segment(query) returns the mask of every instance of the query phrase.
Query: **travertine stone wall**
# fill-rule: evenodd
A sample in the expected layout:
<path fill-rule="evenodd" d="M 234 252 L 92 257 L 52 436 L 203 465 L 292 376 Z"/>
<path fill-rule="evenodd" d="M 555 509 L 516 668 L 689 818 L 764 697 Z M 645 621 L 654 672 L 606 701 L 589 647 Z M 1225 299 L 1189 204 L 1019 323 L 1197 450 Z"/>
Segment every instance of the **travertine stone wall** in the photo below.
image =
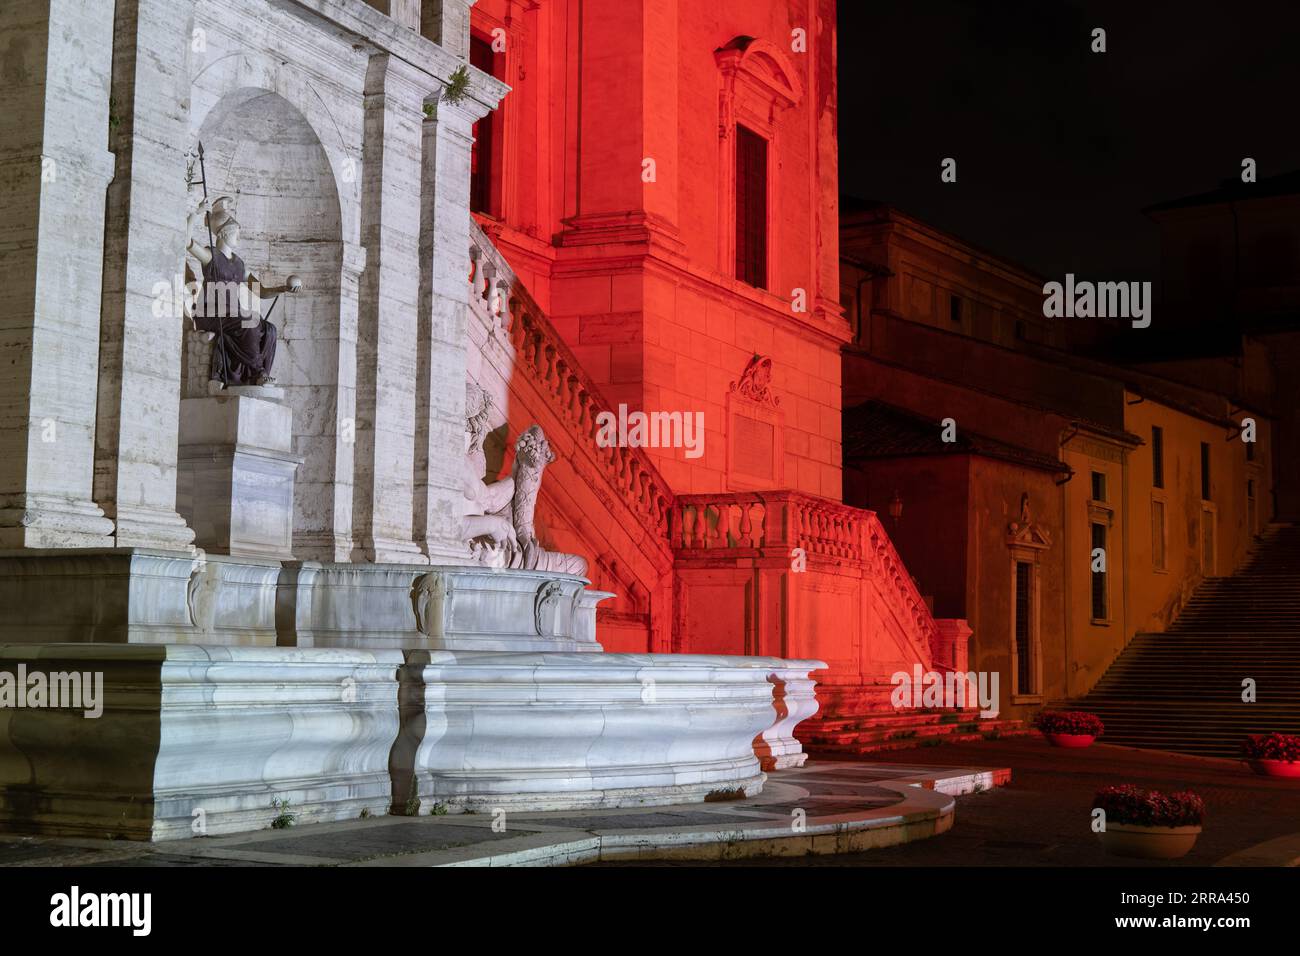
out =
<path fill-rule="evenodd" d="M 459 529 L 464 441 L 464 389 L 452 387 L 466 377 L 466 350 L 470 337 L 466 319 L 469 290 L 465 278 L 465 256 L 454 256 L 454 250 L 469 247 L 469 218 L 463 212 L 468 208 L 472 124 L 483 112 L 476 103 L 463 101 L 459 104 L 437 102 L 423 125 L 423 185 L 420 215 L 419 260 L 426 266 L 419 274 L 417 414 L 418 419 L 415 502 L 415 536 L 432 562 L 461 558 L 465 544 L 452 529 Z M 445 455 L 447 448 L 454 448 L 463 454 Z"/>
<path fill-rule="evenodd" d="M 419 16 L 421 23 L 421 31 L 425 37 L 439 44 L 450 53 L 463 59 L 468 57 L 470 26 L 470 8 L 477 0 L 422 0 Z"/>
<path fill-rule="evenodd" d="M 112 5 L 89 0 L 33 0 L 0 5 L 0 35 L 3 39 L 4 82 L 0 86 L 0 369 L 0 548 L 105 546 L 113 525 L 91 501 L 96 397 L 94 386 L 98 359 L 105 189 L 113 173 L 112 155 L 106 151 L 113 30 Z"/>
<path fill-rule="evenodd" d="M 506 86 L 472 71 L 467 100 L 428 119 L 424 110 L 463 61 L 469 3 L 459 0 L 423 10 L 417 0 L 371 5 L 359 0 L 122 0 L 36 0 L 0 10 L 9 79 L 0 93 L 0 247 L 4 252 L 0 298 L 0 349 L 12 371 L 0 384 L 0 547 L 143 547 L 186 552 L 194 536 L 175 510 L 180 399 L 184 392 L 184 324 L 166 290 L 184 281 L 185 216 L 203 192 L 186 184 L 186 153 L 204 141 L 209 196 L 233 194 L 243 230 L 242 257 L 265 284 L 281 284 L 290 272 L 304 278 L 304 294 L 282 298 L 272 318 L 281 333 L 274 373 L 294 414 L 293 453 L 302 460 L 294 511 L 294 553 L 312 560 L 457 561 L 464 557 L 458 502 L 465 371 L 464 262 L 468 224 L 470 126 L 500 100 Z M 417 454 L 416 349 L 424 356 Z M 425 39 L 432 32 L 456 41 L 446 50 Z"/>
<path fill-rule="evenodd" d="M 414 474 L 416 301 L 421 263 L 418 255 L 423 113 L 424 100 L 433 90 L 426 75 L 386 53 L 372 57 L 367 70 L 364 104 L 364 166 L 362 184 L 361 235 L 367 254 L 367 269 L 362 275 L 358 334 L 356 460 L 354 506 L 355 559 L 380 561 L 412 561 L 419 552 L 412 535 Z"/>
<path fill-rule="evenodd" d="M 306 285 L 303 294 L 282 297 L 270 319 L 281 333 L 274 373 L 294 414 L 294 453 L 303 459 L 295 488 L 294 551 L 299 557 L 346 561 L 352 553 L 353 443 L 359 277 L 366 264 L 360 240 L 360 184 L 362 177 L 362 99 L 368 54 L 334 31 L 313 29 L 292 11 L 273 10 L 260 0 L 200 1 L 197 24 L 204 32 L 205 50 L 194 53 L 190 143 L 202 140 L 208 153 L 209 196 L 232 194 L 243 230 L 244 260 L 268 284 L 281 284 L 288 273 L 300 275 Z"/>
<path fill-rule="evenodd" d="M 176 494 L 179 399 L 176 378 L 182 344 L 182 317 L 172 300 L 155 309 L 159 288 L 174 289 L 181 274 L 184 242 L 185 158 L 191 41 L 194 24 L 194 0 L 125 0 L 116 4 L 112 88 L 117 125 L 110 125 L 110 145 L 116 157 L 115 177 L 109 187 L 106 213 L 94 489 L 95 500 L 115 522 L 116 546 L 187 548 L 195 536 L 176 510 Z"/>

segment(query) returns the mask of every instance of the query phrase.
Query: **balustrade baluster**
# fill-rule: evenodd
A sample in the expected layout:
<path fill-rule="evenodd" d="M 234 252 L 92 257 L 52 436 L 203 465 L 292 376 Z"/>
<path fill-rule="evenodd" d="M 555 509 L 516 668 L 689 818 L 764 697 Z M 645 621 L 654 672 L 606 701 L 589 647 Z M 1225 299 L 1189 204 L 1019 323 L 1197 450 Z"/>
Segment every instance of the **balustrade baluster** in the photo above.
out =
<path fill-rule="evenodd" d="M 569 379 L 569 386 L 570 392 L 567 405 L 567 410 L 571 420 L 581 426 L 583 411 L 581 399 L 582 392 L 580 379 L 575 375 L 571 375 Z"/>
<path fill-rule="evenodd" d="M 508 330 L 510 325 L 510 286 L 507 280 L 501 279 L 496 282 L 497 294 L 497 308 L 495 313 L 503 330 Z"/>
<path fill-rule="evenodd" d="M 591 402 L 589 393 L 579 385 L 577 393 L 577 422 L 579 434 L 588 434 L 591 421 Z"/>

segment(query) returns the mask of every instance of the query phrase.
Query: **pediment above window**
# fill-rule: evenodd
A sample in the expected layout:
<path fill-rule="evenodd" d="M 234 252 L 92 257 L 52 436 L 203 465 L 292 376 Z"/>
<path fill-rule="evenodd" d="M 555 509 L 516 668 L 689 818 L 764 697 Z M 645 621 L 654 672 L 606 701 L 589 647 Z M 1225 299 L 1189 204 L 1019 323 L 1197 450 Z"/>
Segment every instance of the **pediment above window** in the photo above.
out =
<path fill-rule="evenodd" d="M 769 41 L 745 36 L 738 36 L 715 52 L 715 58 L 727 86 L 743 85 L 749 95 L 757 95 L 766 100 L 769 112 L 794 106 L 803 98 L 803 85 L 789 57 L 777 46 Z"/>

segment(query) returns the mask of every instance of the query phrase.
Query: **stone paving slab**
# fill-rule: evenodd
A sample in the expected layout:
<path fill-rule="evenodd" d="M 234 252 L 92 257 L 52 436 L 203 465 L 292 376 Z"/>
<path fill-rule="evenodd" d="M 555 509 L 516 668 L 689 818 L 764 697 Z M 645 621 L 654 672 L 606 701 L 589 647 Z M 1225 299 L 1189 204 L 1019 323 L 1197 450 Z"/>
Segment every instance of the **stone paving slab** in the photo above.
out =
<path fill-rule="evenodd" d="M 1009 785 L 988 788 L 959 802 L 956 827 L 937 838 L 912 844 L 821 858 L 818 866 L 923 867 L 1114 867 L 1150 869 L 1194 867 L 1300 867 L 1300 782 L 1258 776 L 1243 762 L 1113 746 L 1100 742 L 1081 750 L 1054 749 L 1040 735 L 975 742 L 947 743 L 914 754 L 893 752 L 853 758 L 863 767 L 895 767 L 908 756 L 953 768 L 963 765 L 1012 768 Z M 1167 792 L 1190 789 L 1202 796 L 1208 808 L 1203 832 L 1189 855 L 1172 862 L 1107 856 L 1090 825 L 1095 792 L 1103 786 L 1125 783 Z M 790 865 L 790 861 L 757 859 L 748 865 Z M 851 775 L 843 767 L 836 767 L 833 777 Z"/>
<path fill-rule="evenodd" d="M 762 793 L 746 799 L 675 806 L 494 815 L 487 813 L 413 817 L 391 816 L 152 844 L 69 838 L 27 838 L 0 834 L 0 866 L 499 866 L 570 865 L 608 860 L 668 859 L 706 861 L 855 852 L 922 839 L 947 831 L 953 823 L 954 794 L 990 787 L 1006 771 L 961 767 L 926 767 L 817 761 L 807 767 L 771 773 Z"/>

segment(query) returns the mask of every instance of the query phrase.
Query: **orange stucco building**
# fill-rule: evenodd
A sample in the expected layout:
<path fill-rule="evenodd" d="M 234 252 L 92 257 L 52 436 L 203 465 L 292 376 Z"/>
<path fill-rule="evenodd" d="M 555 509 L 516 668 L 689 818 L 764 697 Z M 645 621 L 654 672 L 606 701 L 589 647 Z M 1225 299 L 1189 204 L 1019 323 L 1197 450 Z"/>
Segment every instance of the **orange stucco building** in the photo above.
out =
<path fill-rule="evenodd" d="M 843 290 L 855 336 L 844 357 L 846 503 L 881 510 L 898 494 L 903 515 L 890 529 L 900 553 L 940 616 L 969 619 L 971 668 L 1003 673 L 1013 713 L 1024 716 L 1050 702 L 1087 693 L 1137 633 L 1165 631 L 1204 579 L 1234 573 L 1274 514 L 1270 369 L 1250 347 L 1240 359 L 1200 357 L 1200 385 L 1194 386 L 1146 370 L 1089 359 L 1089 349 L 1115 354 L 1124 329 L 1043 317 L 1043 278 L 884 204 L 845 201 Z M 1253 419 L 1255 442 L 1242 441 L 1242 424 Z M 1179 321 L 1162 308 L 1160 326 Z"/>

